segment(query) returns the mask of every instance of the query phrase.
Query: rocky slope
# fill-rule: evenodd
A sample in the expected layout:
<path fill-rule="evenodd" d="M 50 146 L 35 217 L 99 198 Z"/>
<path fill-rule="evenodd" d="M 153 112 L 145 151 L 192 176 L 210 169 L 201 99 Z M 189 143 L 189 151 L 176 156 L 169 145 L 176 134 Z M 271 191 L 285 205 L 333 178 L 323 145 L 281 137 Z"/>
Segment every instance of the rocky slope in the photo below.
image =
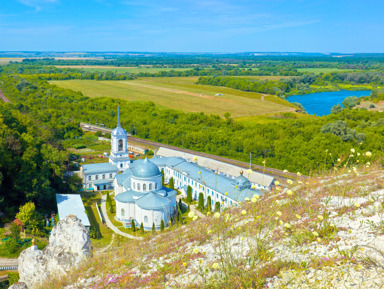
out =
<path fill-rule="evenodd" d="M 384 264 L 384 182 L 381 168 L 368 165 L 352 169 L 342 169 L 327 176 L 315 177 L 307 179 L 301 178 L 288 183 L 288 187 L 276 189 L 260 198 L 256 196 L 242 204 L 237 208 L 196 220 L 184 227 L 174 227 L 163 233 L 150 237 L 143 241 L 129 241 L 115 245 L 107 252 L 98 254 L 91 259 L 91 266 L 82 267 L 59 285 L 68 288 L 345 288 L 381 288 L 384 280 L 383 268 Z M 43 284 L 48 288 L 61 288 L 53 281 Z"/>
<path fill-rule="evenodd" d="M 77 266 L 86 258 L 90 256 L 91 252 L 91 245 L 88 231 L 76 216 L 69 216 L 58 223 L 52 230 L 48 245 L 43 250 L 39 250 L 34 246 L 27 249 L 22 252 L 18 260 L 19 264 L 20 283 L 25 283 L 29 289 L 38 288 L 45 282 L 50 279 L 65 275 L 70 270 Z"/>

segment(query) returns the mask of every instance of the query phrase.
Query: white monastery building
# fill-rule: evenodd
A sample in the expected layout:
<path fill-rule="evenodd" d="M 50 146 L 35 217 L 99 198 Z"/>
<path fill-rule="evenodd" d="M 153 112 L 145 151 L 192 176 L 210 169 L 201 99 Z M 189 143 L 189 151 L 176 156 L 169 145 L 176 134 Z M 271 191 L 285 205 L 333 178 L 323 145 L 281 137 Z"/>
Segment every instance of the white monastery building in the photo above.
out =
<path fill-rule="evenodd" d="M 133 161 L 129 158 L 127 140 L 127 132 L 120 126 L 120 113 L 118 108 L 117 126 L 111 133 L 111 150 L 108 163 L 91 164 L 82 166 L 82 171 L 84 188 L 99 190 L 113 189 L 115 194 L 116 208 L 116 214 L 115 219 L 123 223 L 126 227 L 130 227 L 133 220 L 138 227 L 142 222 L 145 230 L 151 230 L 154 224 L 156 230 L 160 228 L 161 220 L 167 225 L 170 219 L 176 212 L 176 199 L 177 191 L 162 186 L 162 172 L 166 184 L 173 178 L 175 189 L 180 191 L 185 197 L 189 185 L 192 189 L 192 196 L 196 201 L 200 193 L 203 193 L 205 204 L 210 198 L 213 209 L 216 202 L 220 203 L 221 209 L 235 205 L 247 198 L 251 199 L 256 194 L 261 194 L 265 190 L 269 190 L 273 187 L 275 179 L 271 176 L 248 170 L 245 175 L 240 167 L 203 157 L 198 157 L 194 155 L 166 148 L 160 148 L 152 159 L 137 160 Z"/>

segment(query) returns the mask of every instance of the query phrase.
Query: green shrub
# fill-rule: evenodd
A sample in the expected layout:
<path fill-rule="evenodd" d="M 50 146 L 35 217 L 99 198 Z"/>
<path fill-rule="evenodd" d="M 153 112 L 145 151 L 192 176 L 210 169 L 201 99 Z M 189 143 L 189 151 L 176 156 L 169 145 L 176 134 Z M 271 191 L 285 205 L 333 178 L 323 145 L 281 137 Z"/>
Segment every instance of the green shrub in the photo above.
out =
<path fill-rule="evenodd" d="M 375 108 L 375 105 L 374 104 L 370 104 L 369 108 Z"/>
<path fill-rule="evenodd" d="M 215 205 L 215 212 L 220 212 L 220 202 L 216 202 Z"/>
<path fill-rule="evenodd" d="M 164 224 L 164 220 L 161 220 L 160 230 L 163 231 L 164 231 L 165 225 Z"/>
<path fill-rule="evenodd" d="M 204 196 L 202 192 L 200 194 L 199 192 L 198 204 L 198 208 L 202 210 L 204 209 Z"/>
<path fill-rule="evenodd" d="M 9 286 L 13 285 L 14 283 L 18 282 L 19 278 L 20 280 L 19 273 L 17 272 L 8 272 L 8 275 L 9 279 L 8 277 Z"/>
<path fill-rule="evenodd" d="M 75 149 L 81 149 L 86 148 L 86 146 L 81 144 L 78 144 L 73 146 Z"/>
<path fill-rule="evenodd" d="M 169 187 L 170 189 L 174 189 L 174 181 L 173 177 L 171 177 L 169 183 Z"/>
<path fill-rule="evenodd" d="M 193 187 L 189 186 L 187 188 L 187 197 L 186 201 L 187 203 L 191 203 L 192 201 L 192 188 Z"/>
<path fill-rule="evenodd" d="M 142 222 L 140 226 L 140 230 L 143 234 L 144 232 L 144 227 Z"/>
<path fill-rule="evenodd" d="M 131 222 L 131 227 L 134 233 L 136 230 L 135 223 L 133 219 Z"/>
<path fill-rule="evenodd" d="M 97 236 L 97 232 L 95 228 L 96 227 L 91 226 L 89 230 L 89 234 L 90 238 L 96 239 L 97 238 L 96 234 Z"/>
<path fill-rule="evenodd" d="M 12 254 L 16 252 L 18 250 L 19 246 L 19 245 L 16 240 L 12 239 L 11 239 L 6 242 L 6 247 L 9 253 Z"/>

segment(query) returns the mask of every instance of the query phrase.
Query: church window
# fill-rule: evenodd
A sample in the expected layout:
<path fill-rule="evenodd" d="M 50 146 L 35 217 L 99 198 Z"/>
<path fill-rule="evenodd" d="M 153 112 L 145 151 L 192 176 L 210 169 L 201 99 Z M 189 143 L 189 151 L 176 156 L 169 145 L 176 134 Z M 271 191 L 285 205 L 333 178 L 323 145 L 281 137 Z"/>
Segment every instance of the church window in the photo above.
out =
<path fill-rule="evenodd" d="M 120 164 L 120 168 L 123 168 L 123 164 Z"/>
<path fill-rule="evenodd" d="M 148 221 L 148 217 L 146 216 L 144 216 L 144 222 L 147 223 Z"/>
<path fill-rule="evenodd" d="M 98 175 L 95 175 L 95 180 L 98 180 Z"/>
<path fill-rule="evenodd" d="M 103 173 L 102 178 L 105 179 L 105 174 L 104 175 Z"/>
<path fill-rule="evenodd" d="M 155 189 L 159 188 L 158 187 L 156 182 L 155 185 Z"/>
<path fill-rule="evenodd" d="M 91 176 L 88 176 L 88 177 L 89 182 L 92 178 Z"/>
<path fill-rule="evenodd" d="M 143 191 L 146 191 L 146 184 L 143 184 Z"/>
<path fill-rule="evenodd" d="M 137 183 L 137 190 L 140 191 L 140 185 L 141 184 Z"/>
<path fill-rule="evenodd" d="M 123 141 L 124 140 L 120 139 L 118 141 L 118 151 L 123 151 Z"/>
<path fill-rule="evenodd" d="M 149 184 L 149 191 L 153 190 L 152 189 L 152 184 Z"/>
<path fill-rule="evenodd" d="M 111 174 L 109 174 L 109 178 L 113 178 L 113 175 Z"/>
<path fill-rule="evenodd" d="M 125 215 L 125 210 L 123 209 L 121 209 L 121 216 L 124 217 Z"/>

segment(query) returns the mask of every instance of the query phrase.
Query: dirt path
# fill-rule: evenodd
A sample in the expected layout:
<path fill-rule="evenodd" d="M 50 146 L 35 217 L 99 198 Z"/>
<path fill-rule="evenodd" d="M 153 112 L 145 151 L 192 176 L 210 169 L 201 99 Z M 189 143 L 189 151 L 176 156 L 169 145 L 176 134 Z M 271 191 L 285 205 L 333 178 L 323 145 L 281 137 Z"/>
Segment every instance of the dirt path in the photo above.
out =
<path fill-rule="evenodd" d="M 12 259 L 4 258 L 0 258 L 0 267 L 15 266 L 19 265 L 18 264 L 18 259 Z"/>
<path fill-rule="evenodd" d="M 0 91 L 0 98 L 4 101 L 2 102 L 11 103 L 11 101 L 5 96 L 1 90 Z"/>

